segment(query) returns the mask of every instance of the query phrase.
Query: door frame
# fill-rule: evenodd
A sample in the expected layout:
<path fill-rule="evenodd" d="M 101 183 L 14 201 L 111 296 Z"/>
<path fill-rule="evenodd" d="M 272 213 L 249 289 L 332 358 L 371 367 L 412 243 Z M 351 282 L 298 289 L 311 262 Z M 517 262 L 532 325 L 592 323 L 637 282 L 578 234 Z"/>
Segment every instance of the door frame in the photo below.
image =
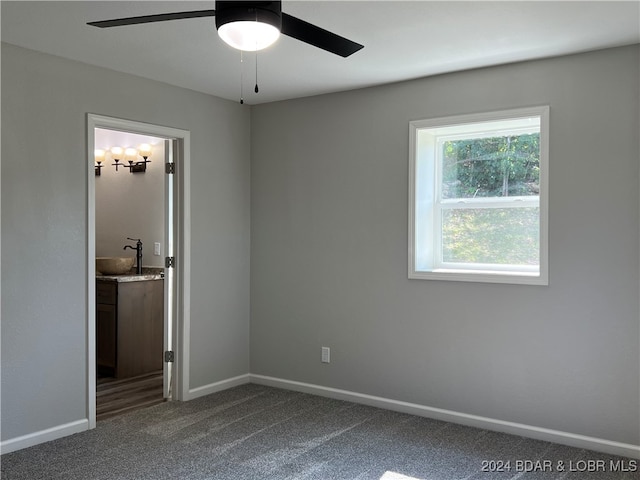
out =
<path fill-rule="evenodd" d="M 174 183 L 174 221 L 175 237 L 174 254 L 176 258 L 175 277 L 175 292 L 173 306 L 173 323 L 175 360 L 171 367 L 171 375 L 173 384 L 172 395 L 173 400 L 183 400 L 188 397 L 189 381 L 190 283 L 190 235 L 191 231 L 190 214 L 190 131 L 96 114 L 87 113 L 86 126 L 87 150 L 87 242 L 86 313 L 87 391 L 86 398 L 89 429 L 96 428 L 96 347 L 95 334 L 96 330 L 95 265 L 95 187 L 94 160 L 95 128 L 101 128 L 153 136 L 177 142 L 177 153 L 174 157 L 176 168 Z"/>

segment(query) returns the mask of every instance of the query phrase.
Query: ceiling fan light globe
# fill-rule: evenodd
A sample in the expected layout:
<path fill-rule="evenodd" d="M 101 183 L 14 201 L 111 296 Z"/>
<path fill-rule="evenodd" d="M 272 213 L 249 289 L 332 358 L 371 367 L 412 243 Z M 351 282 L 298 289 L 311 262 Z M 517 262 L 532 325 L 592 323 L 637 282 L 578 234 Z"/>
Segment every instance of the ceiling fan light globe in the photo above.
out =
<path fill-rule="evenodd" d="M 280 37 L 280 32 L 278 28 L 267 23 L 252 21 L 236 21 L 223 24 L 218 29 L 218 34 L 223 41 L 234 48 L 245 51 L 256 51 L 264 49 L 273 44 Z"/>

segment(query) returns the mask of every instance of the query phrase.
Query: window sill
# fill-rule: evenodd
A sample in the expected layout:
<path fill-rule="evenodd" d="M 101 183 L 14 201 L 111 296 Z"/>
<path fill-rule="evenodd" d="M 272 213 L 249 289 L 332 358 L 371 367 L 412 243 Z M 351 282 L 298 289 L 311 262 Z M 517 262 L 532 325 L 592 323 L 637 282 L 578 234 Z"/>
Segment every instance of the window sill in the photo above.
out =
<path fill-rule="evenodd" d="M 548 278 L 544 275 L 538 272 L 514 272 L 512 271 L 504 272 L 473 270 L 459 270 L 439 269 L 431 271 L 409 271 L 408 278 L 418 280 L 434 280 L 455 281 L 479 283 L 495 283 L 508 284 L 531 285 L 540 285 L 544 286 L 548 285 Z"/>

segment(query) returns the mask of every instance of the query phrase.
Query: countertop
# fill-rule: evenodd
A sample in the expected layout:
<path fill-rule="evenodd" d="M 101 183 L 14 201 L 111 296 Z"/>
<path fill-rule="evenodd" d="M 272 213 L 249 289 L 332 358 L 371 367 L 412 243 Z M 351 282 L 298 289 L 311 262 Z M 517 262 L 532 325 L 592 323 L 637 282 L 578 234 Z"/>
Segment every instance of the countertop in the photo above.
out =
<path fill-rule="evenodd" d="M 110 282 L 119 282 L 117 283 L 128 282 L 142 281 L 159 280 L 164 279 L 164 269 L 160 267 L 142 267 L 142 274 L 139 275 L 135 273 L 135 268 L 131 271 L 125 274 L 119 275 L 104 275 L 97 273 L 96 276 L 96 280 Z"/>

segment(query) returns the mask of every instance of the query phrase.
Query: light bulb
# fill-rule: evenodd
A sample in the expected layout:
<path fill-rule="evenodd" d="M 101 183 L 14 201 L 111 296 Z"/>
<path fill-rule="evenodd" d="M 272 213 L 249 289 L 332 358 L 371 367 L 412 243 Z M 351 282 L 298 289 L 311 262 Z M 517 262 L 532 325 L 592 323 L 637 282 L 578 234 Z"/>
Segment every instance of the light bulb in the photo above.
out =
<path fill-rule="evenodd" d="M 152 146 L 148 144 L 144 143 L 140 145 L 139 144 L 138 151 L 139 155 L 143 157 L 145 160 L 152 155 Z"/>
<path fill-rule="evenodd" d="M 134 148 L 126 148 L 124 152 L 125 154 L 125 160 L 130 161 L 135 161 L 137 158 L 138 153 L 136 149 Z"/>
<path fill-rule="evenodd" d="M 122 158 L 123 150 L 121 147 L 116 147 L 118 146 L 110 148 L 110 151 L 114 159 L 118 159 L 119 160 Z"/>
<path fill-rule="evenodd" d="M 94 152 L 94 156 L 95 162 L 99 163 L 105 160 L 105 154 L 106 154 L 105 150 L 101 149 L 95 149 Z"/>

